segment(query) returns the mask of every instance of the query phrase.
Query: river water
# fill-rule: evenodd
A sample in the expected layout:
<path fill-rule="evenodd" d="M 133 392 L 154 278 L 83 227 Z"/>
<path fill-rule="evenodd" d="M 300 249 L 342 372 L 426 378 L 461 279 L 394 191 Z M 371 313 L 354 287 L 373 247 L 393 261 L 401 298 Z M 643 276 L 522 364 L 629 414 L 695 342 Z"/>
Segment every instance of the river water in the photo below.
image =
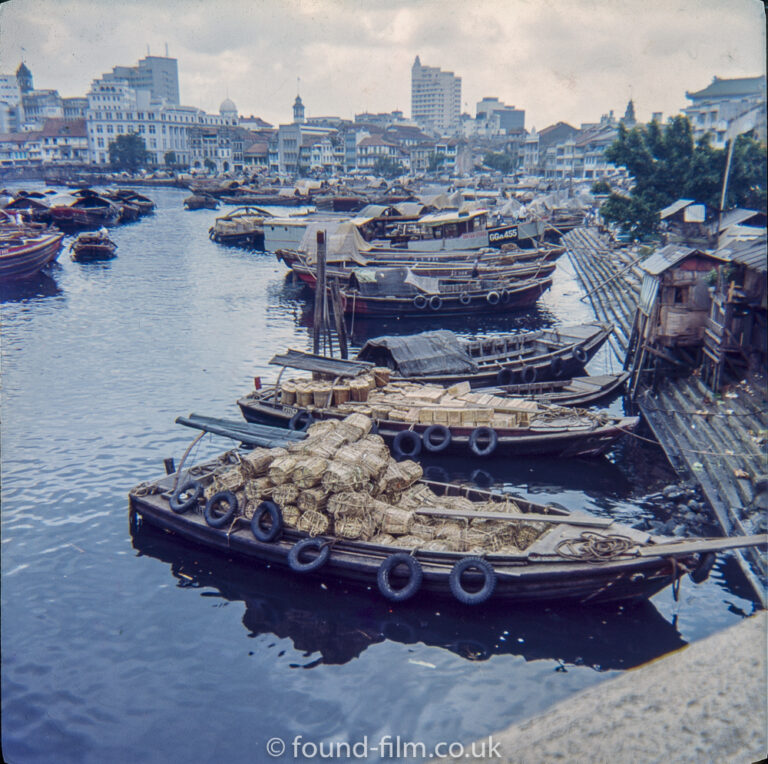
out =
<path fill-rule="evenodd" d="M 708 581 L 697 586 L 685 578 L 677 602 L 669 588 L 638 607 L 461 609 L 448 604 L 387 606 L 375 592 L 350 591 L 334 580 L 302 580 L 265 567 L 246 567 L 146 527 L 129 527 L 127 493 L 133 485 L 161 474 L 163 457 L 179 458 L 196 433 L 173 423 L 176 416 L 193 413 L 239 419 L 235 400 L 252 387 L 254 375 L 272 381 L 271 355 L 290 346 L 310 349 L 310 302 L 274 257 L 213 244 L 206 234 L 218 212 L 182 210 L 186 190 L 149 190 L 159 207 L 154 215 L 111 231 L 119 256 L 107 263 L 75 264 L 64 251 L 48 275 L 2 290 L 2 742 L 8 762 L 267 762 L 266 741 L 280 737 L 288 747 L 281 760 L 294 760 L 293 741 L 368 743 L 368 760 L 393 760 L 397 749 L 378 744 L 382 735 L 426 745 L 470 741 L 538 713 L 579 690 L 719 630 L 752 613 L 755 607 L 733 557 L 722 556 Z M 631 438 L 600 460 L 494 460 L 473 476 L 499 488 L 634 523 L 648 516 L 639 499 L 675 479 L 657 448 Z M 555 284 L 534 309 L 490 322 L 482 317 L 440 324 L 469 336 L 593 319 L 564 256 L 555 273 Z M 371 335 L 418 330 L 413 324 L 357 322 L 352 335 L 358 344 Z M 476 464 L 444 459 L 431 465 L 451 479 L 470 479 Z M 224 438 L 206 436 L 193 454 L 200 459 L 231 447 Z M 589 365 L 593 374 L 619 369 L 607 347 Z M 314 750 L 297 747 L 298 759 Z"/>

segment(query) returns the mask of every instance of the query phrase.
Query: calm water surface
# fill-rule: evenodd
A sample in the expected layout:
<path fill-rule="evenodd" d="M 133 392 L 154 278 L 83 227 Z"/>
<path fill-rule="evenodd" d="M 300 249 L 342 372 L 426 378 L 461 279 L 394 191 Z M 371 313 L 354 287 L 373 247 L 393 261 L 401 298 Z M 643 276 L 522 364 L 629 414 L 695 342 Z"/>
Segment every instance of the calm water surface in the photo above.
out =
<path fill-rule="evenodd" d="M 469 741 L 544 710 L 570 694 L 725 627 L 754 611 L 734 559 L 723 557 L 708 581 L 697 587 L 685 578 L 677 603 L 668 589 L 639 607 L 478 610 L 410 604 L 392 609 L 375 593 L 349 591 L 334 581 L 300 581 L 265 567 L 246 567 L 145 527 L 129 528 L 126 494 L 131 486 L 161 473 L 163 457 L 180 456 L 196 433 L 174 424 L 175 416 L 196 413 L 239 419 L 235 400 L 251 387 L 254 374 L 272 381 L 271 355 L 289 346 L 310 348 L 310 303 L 273 257 L 212 244 L 206 233 L 218 212 L 182 210 L 183 190 L 148 191 L 159 207 L 154 216 L 112 230 L 119 257 L 107 263 L 77 264 L 64 252 L 48 274 L 22 286 L 2 288 L 2 749 L 8 762 L 265 762 L 268 738 L 361 742 L 366 735 L 372 747 L 383 734 L 426 743 Z M 474 479 L 541 500 L 552 500 L 633 523 L 645 516 L 638 500 L 675 478 L 655 448 L 630 440 L 602 460 L 486 462 Z M 439 324 L 470 336 L 592 319 L 566 258 L 560 259 L 553 287 L 533 310 L 490 322 L 482 318 Z M 403 322 L 371 324 L 357 321 L 352 334 L 358 344 L 370 336 L 419 329 Z M 432 462 L 433 476 L 468 480 L 477 466 L 456 459 Z M 227 440 L 206 435 L 193 456 L 202 458 L 230 447 Z M 618 369 L 606 347 L 590 364 L 593 374 Z"/>

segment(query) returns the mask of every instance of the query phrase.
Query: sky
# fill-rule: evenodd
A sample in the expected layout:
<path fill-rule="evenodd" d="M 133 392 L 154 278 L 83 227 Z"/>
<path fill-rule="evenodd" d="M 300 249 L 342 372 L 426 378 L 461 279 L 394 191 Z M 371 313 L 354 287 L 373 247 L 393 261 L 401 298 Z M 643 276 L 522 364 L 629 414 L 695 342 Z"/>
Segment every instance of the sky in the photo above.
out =
<path fill-rule="evenodd" d="M 399 109 L 410 117 L 410 71 L 416 54 L 423 64 L 449 70 L 462 78 L 462 111 L 475 115 L 477 101 L 490 95 L 526 111 L 526 129 L 540 129 L 561 120 L 576 126 L 597 121 L 611 110 L 619 117 L 632 97 L 639 121 L 648 121 L 657 110 L 667 118 L 688 105 L 684 93 L 705 88 L 713 79 L 765 75 L 765 17 L 761 0 L 9 0 L 0 5 L 0 73 L 14 73 L 22 57 L 33 73 L 35 87 L 56 89 L 64 96 L 86 95 L 92 81 L 118 64 L 133 66 L 148 52 L 178 58 L 181 102 L 215 113 L 226 96 L 235 102 L 241 116 L 256 115 L 275 125 L 292 121 L 292 104 L 299 91 L 309 117 L 334 115 L 349 118 L 362 111 L 383 112 Z"/>

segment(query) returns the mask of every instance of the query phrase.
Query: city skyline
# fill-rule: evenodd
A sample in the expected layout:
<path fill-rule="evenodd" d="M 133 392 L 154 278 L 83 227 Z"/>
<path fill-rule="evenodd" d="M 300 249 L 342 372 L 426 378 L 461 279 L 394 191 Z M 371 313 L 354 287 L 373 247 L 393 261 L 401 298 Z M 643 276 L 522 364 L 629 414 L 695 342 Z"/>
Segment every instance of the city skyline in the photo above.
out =
<path fill-rule="evenodd" d="M 410 69 L 417 54 L 425 65 L 452 71 L 462 79 L 462 111 L 474 116 L 476 103 L 488 95 L 526 111 L 526 129 L 541 128 L 561 120 L 574 125 L 596 121 L 611 109 L 619 116 L 630 98 L 634 100 L 639 121 L 647 121 L 656 110 L 669 116 L 686 106 L 685 92 L 703 88 L 715 77 L 765 76 L 764 16 L 760 0 L 680 0 L 673 6 L 660 0 L 584 0 L 567 4 L 564 0 L 483 0 L 470 6 L 453 0 L 394 1 L 384 8 L 361 0 L 221 1 L 213 17 L 208 3 L 136 0 L 120 6 L 85 0 L 24 0 L 0 4 L 0 72 L 11 73 L 23 58 L 33 73 L 37 88 L 55 88 L 64 96 L 86 95 L 92 81 L 116 65 L 133 66 L 149 52 L 178 58 L 181 102 L 215 113 L 226 96 L 232 99 L 243 117 L 254 113 L 275 125 L 291 121 L 291 108 L 298 90 L 310 117 L 334 114 L 348 119 L 363 111 L 384 112 L 398 109 L 410 116 Z"/>

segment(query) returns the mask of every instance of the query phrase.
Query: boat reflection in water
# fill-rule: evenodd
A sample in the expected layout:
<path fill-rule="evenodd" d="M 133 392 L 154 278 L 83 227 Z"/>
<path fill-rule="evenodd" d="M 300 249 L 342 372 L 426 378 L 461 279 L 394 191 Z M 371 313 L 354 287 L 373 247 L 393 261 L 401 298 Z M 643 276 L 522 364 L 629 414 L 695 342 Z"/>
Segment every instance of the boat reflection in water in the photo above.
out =
<path fill-rule="evenodd" d="M 21 302 L 38 298 L 49 297 L 60 295 L 62 291 L 54 277 L 45 272 L 41 272 L 30 278 L 18 281 L 0 282 L 0 302 Z M 55 269 L 58 264 L 49 264 L 48 268 Z"/>
<path fill-rule="evenodd" d="M 245 602 L 243 624 L 251 638 L 265 633 L 293 641 L 294 649 L 314 658 L 310 662 L 292 665 L 308 668 L 323 664 L 344 664 L 361 655 L 369 646 L 389 640 L 405 644 L 419 643 L 448 650 L 468 660 L 487 660 L 496 655 L 516 655 L 528 661 L 549 660 L 559 663 L 558 670 L 567 670 L 567 666 L 587 666 L 599 671 L 629 669 L 686 645 L 676 627 L 664 618 L 649 601 L 622 605 L 580 607 L 496 607 L 489 605 L 474 606 L 470 615 L 464 606 L 447 602 L 423 604 L 399 603 L 396 608 L 364 588 L 355 588 L 333 579 L 301 579 L 257 561 L 247 563 L 216 554 L 133 518 L 131 524 L 132 543 L 138 554 L 168 563 L 179 587 L 205 589 L 203 596 L 219 596 L 231 602 Z"/>

